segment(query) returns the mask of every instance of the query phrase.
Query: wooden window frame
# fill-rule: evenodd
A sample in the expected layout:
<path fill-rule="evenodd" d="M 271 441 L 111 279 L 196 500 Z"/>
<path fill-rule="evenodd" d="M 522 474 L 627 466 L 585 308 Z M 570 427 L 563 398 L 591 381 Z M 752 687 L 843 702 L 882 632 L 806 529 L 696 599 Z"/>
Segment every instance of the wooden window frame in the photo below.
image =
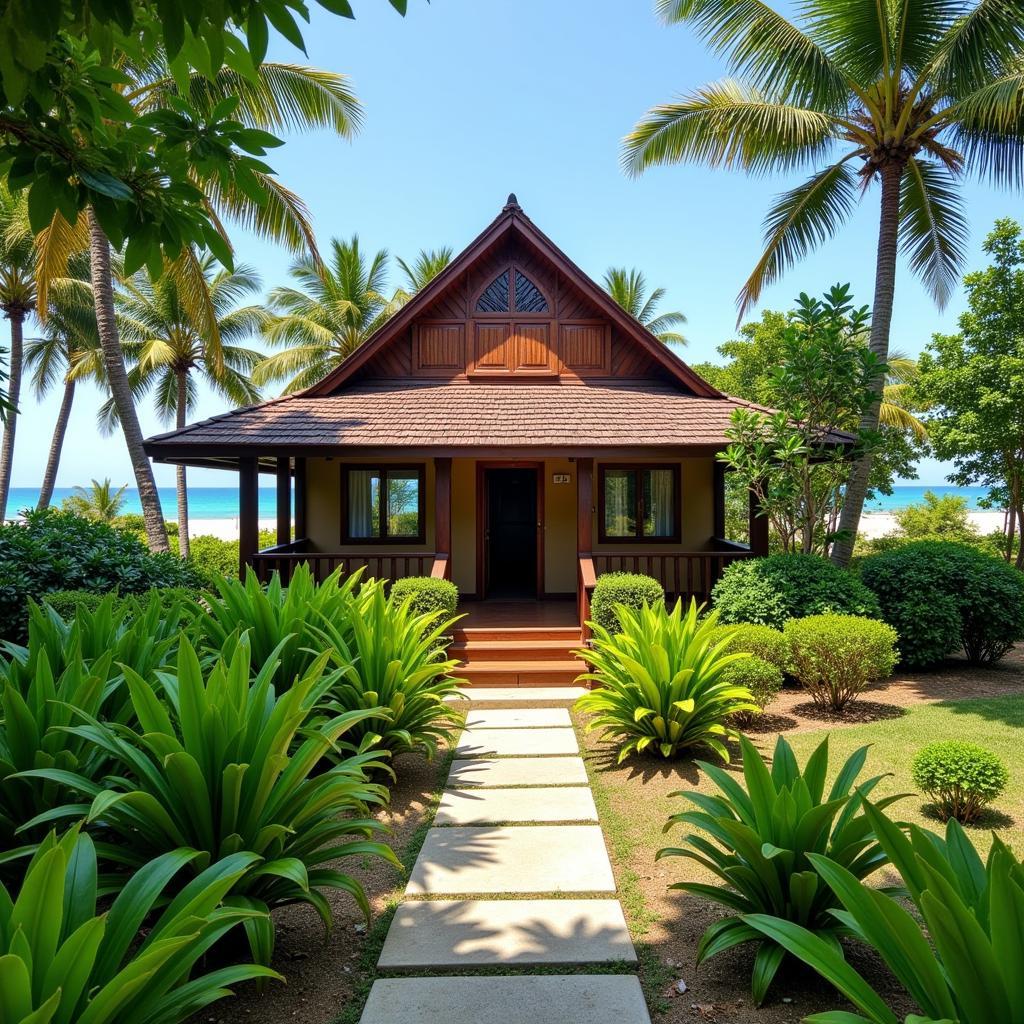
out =
<path fill-rule="evenodd" d="M 340 467 L 340 488 L 341 520 L 340 539 L 343 544 L 360 545 L 420 545 L 426 542 L 426 465 L 422 463 L 342 463 Z M 353 537 L 349 535 L 349 521 L 348 476 L 351 471 L 376 471 L 381 477 L 380 522 L 381 537 Z M 389 536 L 385 532 L 388 519 L 387 496 L 387 475 L 394 471 L 415 471 L 418 475 L 418 519 L 419 529 L 416 535 Z"/>
<path fill-rule="evenodd" d="M 537 282 L 533 274 L 529 272 L 513 259 L 503 268 L 488 276 L 484 284 L 473 293 L 469 307 L 471 318 L 483 320 L 491 319 L 516 321 L 533 319 L 542 320 L 554 320 L 555 303 L 552 296 L 547 289 Z M 548 308 L 541 312 L 516 312 L 515 307 L 515 276 L 517 270 L 534 285 L 544 298 Z M 481 296 L 496 278 L 506 271 L 509 273 L 509 309 L 505 311 L 481 311 L 476 308 Z"/>
<path fill-rule="evenodd" d="M 601 544 L 664 544 L 679 543 L 681 539 L 681 466 L 677 463 L 601 463 L 598 467 L 598 539 Z M 665 469 L 672 471 L 673 489 L 673 504 L 672 531 L 671 535 L 650 536 L 643 534 L 643 490 L 637 481 L 635 515 L 637 533 L 631 536 L 615 536 L 606 534 L 606 474 L 608 470 L 639 472 Z"/>

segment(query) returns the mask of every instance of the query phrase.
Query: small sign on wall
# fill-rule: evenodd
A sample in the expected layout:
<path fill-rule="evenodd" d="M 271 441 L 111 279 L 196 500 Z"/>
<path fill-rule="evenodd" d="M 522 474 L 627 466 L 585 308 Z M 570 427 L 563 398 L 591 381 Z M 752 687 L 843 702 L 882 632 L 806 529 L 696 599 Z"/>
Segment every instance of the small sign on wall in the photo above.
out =
<path fill-rule="evenodd" d="M 555 484 L 567 484 L 571 482 L 571 475 L 567 473 L 554 473 L 552 476 L 552 482 Z"/>

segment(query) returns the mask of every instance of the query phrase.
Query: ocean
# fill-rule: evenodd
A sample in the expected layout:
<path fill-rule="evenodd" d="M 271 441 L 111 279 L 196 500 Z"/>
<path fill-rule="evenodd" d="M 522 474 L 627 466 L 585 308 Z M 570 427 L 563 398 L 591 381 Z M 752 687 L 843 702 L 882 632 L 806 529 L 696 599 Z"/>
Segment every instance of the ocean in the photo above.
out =
<path fill-rule="evenodd" d="M 978 500 L 986 496 L 988 489 L 980 487 L 956 487 L 948 485 L 903 485 L 894 487 L 893 495 L 880 495 L 866 505 L 866 511 L 888 512 L 923 502 L 925 490 L 929 490 L 939 495 L 956 494 L 967 498 L 969 509 L 979 509 Z M 238 490 L 233 487 L 191 487 L 189 491 L 189 512 L 192 519 L 233 519 L 238 517 Z M 10 493 L 8 508 L 8 517 L 25 508 L 34 507 L 38 499 L 38 488 L 13 487 Z M 262 487 L 259 492 L 259 518 L 272 519 L 276 514 L 276 490 L 272 487 Z M 161 487 L 159 491 L 165 514 L 170 520 L 176 516 L 176 493 L 174 487 Z M 140 513 L 141 509 L 136 490 L 125 491 L 124 513 Z M 63 498 L 73 493 L 73 488 L 55 488 L 53 504 L 58 506 Z"/>

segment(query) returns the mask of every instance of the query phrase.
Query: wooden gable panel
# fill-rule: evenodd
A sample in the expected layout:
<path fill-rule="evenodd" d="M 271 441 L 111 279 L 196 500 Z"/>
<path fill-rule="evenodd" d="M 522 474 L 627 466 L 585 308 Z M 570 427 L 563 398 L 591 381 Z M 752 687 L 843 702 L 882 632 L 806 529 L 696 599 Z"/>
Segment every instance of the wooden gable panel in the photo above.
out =
<path fill-rule="evenodd" d="M 557 372 L 557 358 L 551 344 L 551 325 L 547 323 L 527 322 L 513 324 L 512 342 L 513 364 L 517 372 L 536 374 L 540 373 L 552 374 Z"/>
<path fill-rule="evenodd" d="M 427 321 L 418 323 L 415 329 L 413 363 L 417 375 L 449 377 L 464 372 L 466 359 L 465 346 L 465 324 L 461 322 L 444 322 L 440 323 Z"/>
<path fill-rule="evenodd" d="M 652 357 L 629 339 L 623 337 L 617 330 L 613 330 L 611 340 L 611 374 L 617 378 L 656 378 L 661 376 L 663 371 Z"/>
<path fill-rule="evenodd" d="M 504 322 L 488 323 L 478 321 L 475 325 L 475 344 L 473 370 L 478 373 L 510 373 L 514 367 L 511 323 Z"/>
<path fill-rule="evenodd" d="M 560 322 L 560 356 L 565 369 L 581 376 L 588 375 L 608 375 L 610 371 L 610 332 L 607 322 L 600 320 L 592 320 L 577 322 Z"/>

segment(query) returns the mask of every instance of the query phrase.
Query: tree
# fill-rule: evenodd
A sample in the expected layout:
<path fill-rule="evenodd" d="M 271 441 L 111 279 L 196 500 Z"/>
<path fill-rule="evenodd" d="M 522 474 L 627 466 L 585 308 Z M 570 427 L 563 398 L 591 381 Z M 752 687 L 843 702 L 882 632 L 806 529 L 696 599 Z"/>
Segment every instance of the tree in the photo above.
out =
<path fill-rule="evenodd" d="M 664 343 L 687 344 L 687 338 L 671 329 L 686 323 L 686 318 L 683 313 L 675 311 L 658 314 L 656 310 L 665 293 L 665 288 L 655 288 L 648 296 L 645 276 L 639 270 L 613 267 L 607 270 L 604 276 L 604 286 L 615 302 Z"/>
<path fill-rule="evenodd" d="M 776 413 L 742 408 L 735 409 L 726 435 L 730 443 L 719 458 L 756 497 L 785 551 L 826 554 L 836 535 L 836 521 L 849 471 L 847 454 L 833 442 L 831 435 L 857 423 L 866 408 L 875 402 L 876 382 L 884 373 L 884 367 L 861 340 L 869 318 L 866 308 L 853 309 L 848 287 L 835 286 L 821 301 L 802 294 L 782 340 L 781 362 L 772 369 Z M 861 429 L 855 437 L 858 449 L 877 444 L 877 436 Z"/>
<path fill-rule="evenodd" d="M 59 383 L 63 389 L 37 505 L 39 509 L 47 508 L 51 502 L 78 381 L 89 378 L 106 387 L 103 362 L 87 261 L 79 255 L 71 276 L 51 282 L 48 291 L 48 310 L 42 324 L 43 335 L 28 340 L 25 351 L 25 366 L 32 371 L 31 382 L 34 395 L 41 400 Z"/>
<path fill-rule="evenodd" d="M 405 278 L 404 287 L 398 292 L 406 301 L 432 281 L 453 260 L 454 252 L 450 246 L 432 250 L 421 249 L 411 264 L 400 258 L 395 259 Z"/>
<path fill-rule="evenodd" d="M 964 260 L 967 226 L 958 185 L 968 170 L 987 177 L 995 184 L 1019 185 L 1024 177 L 1024 17 L 1019 0 L 811 0 L 801 7 L 801 23 L 790 22 L 763 0 L 658 0 L 658 10 L 667 22 L 688 22 L 729 65 L 733 78 L 706 85 L 675 102 L 652 109 L 625 139 L 624 164 L 634 174 L 655 164 L 691 161 L 759 173 L 816 168 L 806 181 L 777 197 L 765 220 L 765 250 L 739 294 L 740 316 L 789 266 L 837 232 L 875 181 L 881 187 L 870 347 L 881 363 L 886 363 L 899 250 L 941 307 L 949 298 Z M 833 548 L 833 559 L 845 565 L 851 554 L 871 471 L 870 454 L 863 455 L 850 478 L 842 513 L 843 536 Z M 878 401 L 864 413 L 863 429 L 875 430 L 879 418 Z"/>
<path fill-rule="evenodd" d="M 385 298 L 388 255 L 387 250 L 379 250 L 367 260 L 355 235 L 348 241 L 332 239 L 327 264 L 321 268 L 308 258 L 299 258 L 289 270 L 299 287 L 279 287 L 270 292 L 269 303 L 275 314 L 263 333 L 267 343 L 283 350 L 267 358 L 257 366 L 253 374 L 254 383 L 261 386 L 271 381 L 288 378 L 283 392 L 290 393 L 312 386 L 347 358 L 397 310 L 402 302 Z"/>
<path fill-rule="evenodd" d="M 175 276 L 166 272 L 154 281 L 145 270 L 125 281 L 117 296 L 118 318 L 126 353 L 136 362 L 129 377 L 135 399 L 153 391 L 158 415 L 181 429 L 198 402 L 197 375 L 215 392 L 237 406 L 250 405 L 260 398 L 249 376 L 262 357 L 261 353 L 238 344 L 264 330 L 269 314 L 262 305 L 237 306 L 242 297 L 260 291 L 260 280 L 253 269 L 239 265 L 235 270 L 214 272 L 213 257 L 206 255 L 199 261 L 208 292 L 204 304 L 213 311 L 217 330 L 213 337 L 205 331 L 205 317 L 197 320 L 194 303 L 185 297 Z M 179 550 L 182 557 L 190 557 L 186 467 L 176 467 Z M 105 426 L 112 430 L 117 421 L 117 408 L 109 402 L 103 411 Z"/>
<path fill-rule="evenodd" d="M 113 522 L 118 516 L 124 503 L 127 484 L 115 491 L 108 477 L 101 482 L 93 479 L 89 488 L 75 486 L 73 494 L 63 500 L 62 508 L 89 519 L 97 520 L 108 524 Z"/>
<path fill-rule="evenodd" d="M 36 306 L 35 248 L 28 220 L 27 202 L 23 195 L 13 194 L 0 182 L 0 307 L 10 324 L 10 347 L 7 391 L 4 402 L 4 430 L 0 450 L 0 521 L 6 518 L 7 507 L 13 462 L 23 363 L 24 321 Z"/>
<path fill-rule="evenodd" d="M 908 540 L 941 540 L 962 543 L 977 542 L 979 538 L 977 529 L 969 518 L 967 499 L 961 495 L 949 494 L 940 497 L 930 490 L 924 492 L 924 503 L 920 505 L 911 505 L 894 513 L 899 533 Z"/>
<path fill-rule="evenodd" d="M 984 249 L 993 259 L 992 266 L 964 277 L 969 309 L 959 317 L 959 333 L 952 335 L 935 334 L 919 361 L 918 391 L 927 405 L 926 418 L 932 447 L 938 458 L 952 461 L 955 468 L 949 479 L 957 485 L 981 485 L 990 488 L 990 501 L 1008 510 L 1004 558 L 1013 559 L 1015 531 L 1024 527 L 1024 359 L 1024 245 L 1020 225 L 1010 219 L 1000 219 L 985 240 Z M 1017 568 L 1024 569 L 1024 545 L 1014 558 Z"/>

